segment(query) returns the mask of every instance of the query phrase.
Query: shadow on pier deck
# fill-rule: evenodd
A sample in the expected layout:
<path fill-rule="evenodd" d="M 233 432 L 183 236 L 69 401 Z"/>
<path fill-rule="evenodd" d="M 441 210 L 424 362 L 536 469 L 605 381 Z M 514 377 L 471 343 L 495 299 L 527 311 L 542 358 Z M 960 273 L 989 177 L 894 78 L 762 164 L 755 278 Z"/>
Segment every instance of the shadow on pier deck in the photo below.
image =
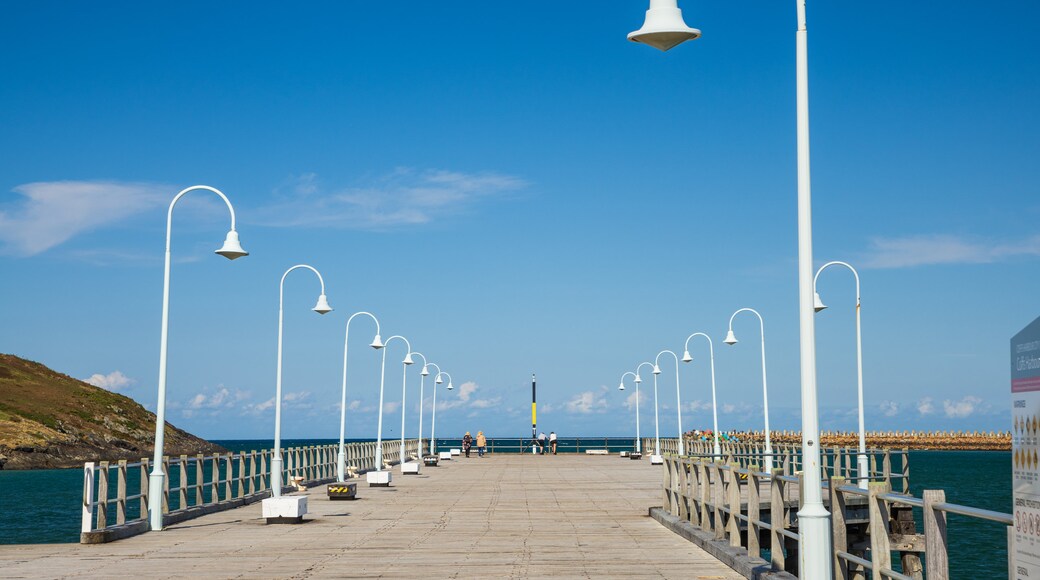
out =
<path fill-rule="evenodd" d="M 458 459 L 425 469 L 419 476 L 400 476 L 396 470 L 391 488 L 370 488 L 360 484 L 356 501 L 329 501 L 322 486 L 309 490 L 309 513 L 303 525 L 265 525 L 258 504 L 213 514 L 170 526 L 165 530 L 102 545 L 42 545 L 0 548 L 0 565 L 6 578 L 37 577 L 200 577 L 301 578 L 326 577 L 445 578 L 693 578 L 734 579 L 743 577 L 699 548 L 647 517 L 649 507 L 661 505 L 661 469 L 644 461 L 619 461 L 616 456 L 563 456 L 497 455 L 484 458 Z"/>

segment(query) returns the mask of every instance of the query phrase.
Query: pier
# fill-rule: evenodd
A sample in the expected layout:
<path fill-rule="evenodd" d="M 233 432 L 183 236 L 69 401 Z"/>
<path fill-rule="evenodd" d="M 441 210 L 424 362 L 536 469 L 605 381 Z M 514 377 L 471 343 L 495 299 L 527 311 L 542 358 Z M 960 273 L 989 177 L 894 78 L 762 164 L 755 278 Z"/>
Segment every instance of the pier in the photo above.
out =
<path fill-rule="evenodd" d="M 73 577 L 235 577 L 270 578 L 376 577 L 397 578 L 511 578 L 538 577 L 571 578 L 688 578 L 735 579 L 744 577 L 648 516 L 649 508 L 662 505 L 662 471 L 644 461 L 619 460 L 617 456 L 573 454 L 546 457 L 503 453 L 478 459 L 475 452 L 471 458 L 459 458 L 423 469 L 420 475 L 401 476 L 396 467 L 391 488 L 372 488 L 359 484 L 357 501 L 330 501 L 322 484 L 307 490 L 309 511 L 304 523 L 296 525 L 266 525 L 257 503 L 170 525 L 166 529 L 100 545 L 39 545 L 0 547 L 0 565 L 6 578 Z"/>

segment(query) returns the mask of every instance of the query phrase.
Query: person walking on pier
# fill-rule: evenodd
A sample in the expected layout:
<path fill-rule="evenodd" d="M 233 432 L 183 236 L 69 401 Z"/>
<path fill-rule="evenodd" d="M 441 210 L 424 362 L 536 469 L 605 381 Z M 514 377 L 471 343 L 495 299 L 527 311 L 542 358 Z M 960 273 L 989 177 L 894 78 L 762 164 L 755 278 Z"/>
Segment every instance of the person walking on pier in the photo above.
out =
<path fill-rule="evenodd" d="M 478 434 L 476 440 L 477 449 L 478 453 L 478 457 L 483 457 L 485 452 L 487 443 L 486 438 L 482 431 L 478 431 Z"/>
<path fill-rule="evenodd" d="M 470 432 L 466 432 L 464 437 L 462 441 L 463 445 L 463 449 L 466 457 L 469 458 L 470 456 L 470 452 L 473 441 L 472 437 Z"/>
<path fill-rule="evenodd" d="M 551 431 L 549 437 L 549 441 L 552 455 L 557 455 L 557 436 L 554 431 Z"/>
<path fill-rule="evenodd" d="M 538 436 L 539 453 L 545 456 L 546 452 L 546 436 L 544 432 L 540 432 Z"/>

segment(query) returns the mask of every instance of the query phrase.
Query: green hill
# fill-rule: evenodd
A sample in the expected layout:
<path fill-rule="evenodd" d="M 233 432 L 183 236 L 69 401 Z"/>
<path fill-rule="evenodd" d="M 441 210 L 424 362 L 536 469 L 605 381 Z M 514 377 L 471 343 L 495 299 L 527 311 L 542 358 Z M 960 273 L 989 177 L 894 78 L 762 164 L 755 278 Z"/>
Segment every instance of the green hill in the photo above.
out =
<path fill-rule="evenodd" d="M 83 382 L 52 370 L 41 364 L 6 354 L 0 354 L 0 469 L 26 469 L 80 467 L 86 461 L 129 459 L 135 460 L 152 455 L 156 416 L 130 398 Z M 165 434 L 165 452 L 170 455 L 219 452 L 221 448 L 174 427 L 167 422 Z"/>

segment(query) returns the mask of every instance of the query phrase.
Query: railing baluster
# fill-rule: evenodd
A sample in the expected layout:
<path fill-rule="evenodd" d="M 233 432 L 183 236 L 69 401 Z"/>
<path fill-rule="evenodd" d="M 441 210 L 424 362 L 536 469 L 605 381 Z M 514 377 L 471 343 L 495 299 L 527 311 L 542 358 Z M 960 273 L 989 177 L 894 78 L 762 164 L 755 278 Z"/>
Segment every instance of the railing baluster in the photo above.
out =
<path fill-rule="evenodd" d="M 109 465 L 109 461 L 101 461 L 99 465 L 98 476 L 96 522 L 96 528 L 103 529 L 107 527 L 108 499 Z"/>
<path fill-rule="evenodd" d="M 126 520 L 127 500 L 127 460 L 119 460 L 117 470 L 117 492 L 116 515 L 116 524 L 119 525 L 125 524 Z"/>
<path fill-rule="evenodd" d="M 761 520 L 760 491 L 760 483 L 759 468 L 758 464 L 753 463 L 748 466 L 751 472 L 748 478 L 748 516 L 747 533 L 748 537 L 747 546 L 749 556 L 753 558 L 761 558 L 760 535 L 760 527 L 757 522 Z"/>
<path fill-rule="evenodd" d="M 148 514 L 149 490 L 148 482 L 149 478 L 150 462 L 149 458 L 142 458 L 141 462 L 139 480 L 139 488 L 141 496 L 139 503 L 139 519 L 147 519 Z"/>
<path fill-rule="evenodd" d="M 928 580 L 949 580 L 947 529 L 947 514 L 943 511 L 934 509 L 933 505 L 945 502 L 945 490 L 924 490 L 922 495 L 924 504 L 923 511 L 923 524 L 925 539 L 925 552 Z"/>
<path fill-rule="evenodd" d="M 204 454 L 200 453 L 196 455 L 195 462 L 195 505 L 200 506 L 204 505 L 204 497 L 203 493 L 204 489 L 204 470 L 205 458 Z"/>
<path fill-rule="evenodd" d="M 179 479 L 178 492 L 179 502 L 178 509 L 183 509 L 187 507 L 188 487 L 188 479 L 187 475 L 188 471 L 187 466 L 187 455 L 179 455 Z"/>
<path fill-rule="evenodd" d="M 783 548 L 784 537 L 779 530 L 788 528 L 784 502 L 784 489 L 785 483 L 778 478 L 783 474 L 784 468 L 774 468 L 770 480 L 770 556 L 773 570 L 785 570 L 785 556 Z"/>
<path fill-rule="evenodd" d="M 869 516 L 869 526 L 872 572 L 872 580 L 884 580 L 882 569 L 891 569 L 892 564 L 891 557 L 891 546 L 889 536 L 890 509 L 887 501 L 878 497 L 879 494 L 885 494 L 891 492 L 891 485 L 887 482 L 869 483 L 869 496 L 868 500 Z"/>
<path fill-rule="evenodd" d="M 834 580 L 850 580 L 847 561 L 837 556 L 838 551 L 848 551 L 848 545 L 846 515 L 846 504 L 844 494 L 837 490 L 846 483 L 846 479 L 842 477 L 832 477 L 829 484 L 831 520 L 832 526 L 832 543 L 834 555 Z"/>

